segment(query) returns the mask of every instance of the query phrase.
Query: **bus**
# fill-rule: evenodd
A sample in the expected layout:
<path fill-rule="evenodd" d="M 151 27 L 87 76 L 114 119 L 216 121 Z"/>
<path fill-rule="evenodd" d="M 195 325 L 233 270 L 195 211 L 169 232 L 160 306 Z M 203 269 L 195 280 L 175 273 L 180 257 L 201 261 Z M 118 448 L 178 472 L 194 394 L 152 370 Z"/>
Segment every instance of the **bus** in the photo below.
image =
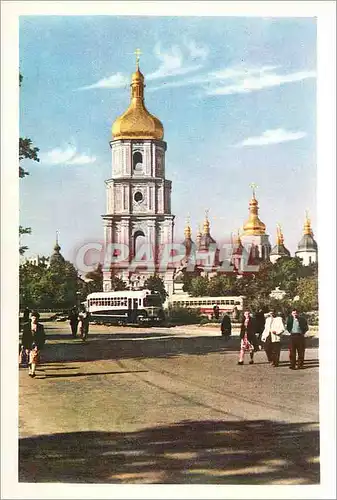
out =
<path fill-rule="evenodd" d="M 125 291 L 97 292 L 89 294 L 86 300 L 86 308 L 89 313 L 90 321 L 102 324 L 161 324 L 165 319 L 161 297 L 159 293 L 148 290 L 131 291 L 127 290 Z"/>
<path fill-rule="evenodd" d="M 168 307 L 173 307 L 191 309 L 199 309 L 201 314 L 210 318 L 210 320 L 213 316 L 215 306 L 218 306 L 220 315 L 227 313 L 233 313 L 233 310 L 242 311 L 244 310 L 244 296 L 229 296 L 211 297 L 207 296 L 201 297 L 191 297 L 187 295 L 172 295 L 168 300 Z"/>

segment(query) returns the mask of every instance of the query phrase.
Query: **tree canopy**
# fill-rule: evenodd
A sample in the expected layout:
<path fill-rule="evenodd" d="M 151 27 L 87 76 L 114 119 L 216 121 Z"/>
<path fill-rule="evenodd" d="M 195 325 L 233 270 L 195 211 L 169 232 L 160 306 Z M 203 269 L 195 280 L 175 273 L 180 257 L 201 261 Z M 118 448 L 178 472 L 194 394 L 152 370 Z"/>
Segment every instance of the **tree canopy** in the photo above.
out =
<path fill-rule="evenodd" d="M 144 284 L 144 288 L 147 289 L 151 290 L 153 292 L 158 292 L 160 295 L 163 303 L 168 295 L 169 294 L 167 294 L 163 280 L 159 276 L 155 274 L 155 275 L 151 276 L 146 280 Z"/>
<path fill-rule="evenodd" d="M 318 284 L 317 263 L 309 266 L 303 266 L 302 261 L 296 257 L 282 257 L 273 264 L 268 261 L 260 263 L 259 272 L 242 274 L 219 274 L 210 278 L 206 276 L 188 276 L 188 272 L 184 277 L 184 290 L 192 296 L 233 296 L 242 295 L 246 297 L 247 305 L 254 310 L 272 307 L 281 310 L 289 306 L 295 297 L 299 296 L 299 304 L 306 310 L 318 308 L 317 288 Z M 278 300 L 271 298 L 270 294 L 277 286 L 286 293 L 284 299 Z"/>

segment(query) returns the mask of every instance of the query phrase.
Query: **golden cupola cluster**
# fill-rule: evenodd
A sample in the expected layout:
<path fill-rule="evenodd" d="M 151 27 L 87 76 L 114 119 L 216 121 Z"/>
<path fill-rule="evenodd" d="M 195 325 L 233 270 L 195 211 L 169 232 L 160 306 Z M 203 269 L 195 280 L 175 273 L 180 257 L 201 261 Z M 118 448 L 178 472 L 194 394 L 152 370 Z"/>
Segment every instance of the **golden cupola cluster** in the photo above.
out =
<path fill-rule="evenodd" d="M 266 230 L 265 224 L 259 219 L 258 214 L 259 207 L 258 206 L 258 202 L 255 196 L 255 188 L 253 188 L 253 195 L 250 201 L 249 206 L 249 216 L 248 220 L 243 227 L 243 235 L 264 235 Z"/>
<path fill-rule="evenodd" d="M 127 139 L 147 139 L 162 140 L 164 136 L 164 129 L 160 120 L 153 115 L 146 109 L 144 101 L 144 90 L 145 86 L 144 81 L 144 77 L 139 68 L 138 58 L 136 70 L 132 75 L 131 86 L 131 101 L 127 110 L 119 117 L 114 121 L 112 128 L 112 135 L 114 140 Z"/>

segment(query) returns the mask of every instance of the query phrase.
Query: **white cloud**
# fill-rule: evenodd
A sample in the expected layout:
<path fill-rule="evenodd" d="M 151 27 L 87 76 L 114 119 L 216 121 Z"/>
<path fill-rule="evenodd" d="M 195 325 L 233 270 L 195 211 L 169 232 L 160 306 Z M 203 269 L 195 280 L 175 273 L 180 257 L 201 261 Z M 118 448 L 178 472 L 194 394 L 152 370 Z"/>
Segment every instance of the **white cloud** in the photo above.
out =
<path fill-rule="evenodd" d="M 157 70 L 147 75 L 146 79 L 151 80 L 181 75 L 189 73 L 201 69 L 202 65 L 190 65 L 184 66 L 184 59 L 183 54 L 180 48 L 176 45 L 171 47 L 168 51 L 164 52 L 162 51 L 159 43 L 157 43 L 154 49 L 154 52 L 156 56 L 161 62 Z"/>
<path fill-rule="evenodd" d="M 299 131 L 287 131 L 283 129 L 274 129 L 270 130 L 266 130 L 261 136 L 255 136 L 247 138 L 235 145 L 234 147 L 257 146 L 267 145 L 272 144 L 276 144 L 284 142 L 299 140 L 307 135 L 305 132 Z"/>
<path fill-rule="evenodd" d="M 79 88 L 78 90 L 85 90 L 99 88 L 114 88 L 112 89 L 121 88 L 125 86 L 125 85 L 129 84 L 129 80 L 126 76 L 121 73 L 116 73 L 110 76 L 111 77 L 104 78 L 93 84 Z"/>
<path fill-rule="evenodd" d="M 195 41 L 194 40 L 186 41 L 185 39 L 185 45 L 189 51 L 189 53 L 192 59 L 196 59 L 200 58 L 200 59 L 204 60 L 208 57 L 209 51 L 208 47 L 204 46 L 197 46 Z"/>
<path fill-rule="evenodd" d="M 96 157 L 92 156 L 82 153 L 77 153 L 77 150 L 75 146 L 69 146 L 64 149 L 60 148 L 55 148 L 48 152 L 40 155 L 42 161 L 48 164 L 55 165 L 61 165 L 59 164 L 68 165 L 80 165 L 93 163 L 96 161 Z"/>
<path fill-rule="evenodd" d="M 225 77 L 232 79 L 232 83 L 221 86 L 218 85 L 212 88 L 205 89 L 205 93 L 208 95 L 226 95 L 244 93 L 248 93 L 266 88 L 269 88 L 282 85 L 286 83 L 296 82 L 316 77 L 316 73 L 313 71 L 303 71 L 285 74 L 279 74 L 271 70 L 272 67 L 263 67 L 260 69 L 249 69 L 241 74 L 237 73 L 236 75 Z"/>

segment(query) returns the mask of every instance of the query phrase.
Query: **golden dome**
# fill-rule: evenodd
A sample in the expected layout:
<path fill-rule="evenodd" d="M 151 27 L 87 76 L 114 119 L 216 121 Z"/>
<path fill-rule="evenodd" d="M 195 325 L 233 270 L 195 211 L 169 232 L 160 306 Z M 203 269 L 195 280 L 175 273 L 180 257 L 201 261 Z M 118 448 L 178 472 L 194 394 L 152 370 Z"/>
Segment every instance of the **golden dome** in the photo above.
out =
<path fill-rule="evenodd" d="M 306 218 L 304 226 L 304 235 L 308 235 L 313 236 L 313 232 L 311 226 L 311 222 L 307 211 L 306 214 Z"/>
<path fill-rule="evenodd" d="M 276 244 L 279 245 L 283 245 L 284 243 L 284 238 L 281 227 L 278 223 L 277 228 L 277 233 Z"/>
<path fill-rule="evenodd" d="M 184 234 L 186 239 L 191 239 L 192 230 L 191 229 L 189 217 L 188 217 L 186 221 L 186 225 L 184 229 Z"/>
<path fill-rule="evenodd" d="M 253 191 L 253 196 L 249 204 L 249 219 L 243 227 L 244 235 L 261 235 L 265 234 L 266 227 L 264 223 L 259 219 L 258 214 L 258 202 L 255 197 L 255 193 Z"/>
<path fill-rule="evenodd" d="M 144 104 L 144 76 L 140 71 L 137 62 L 137 70 L 132 74 L 131 91 L 131 101 L 127 110 L 119 117 L 114 121 L 112 128 L 112 135 L 114 140 L 125 139 L 149 139 L 162 140 L 164 135 L 164 129 L 162 123 L 156 117 L 149 113 Z"/>

